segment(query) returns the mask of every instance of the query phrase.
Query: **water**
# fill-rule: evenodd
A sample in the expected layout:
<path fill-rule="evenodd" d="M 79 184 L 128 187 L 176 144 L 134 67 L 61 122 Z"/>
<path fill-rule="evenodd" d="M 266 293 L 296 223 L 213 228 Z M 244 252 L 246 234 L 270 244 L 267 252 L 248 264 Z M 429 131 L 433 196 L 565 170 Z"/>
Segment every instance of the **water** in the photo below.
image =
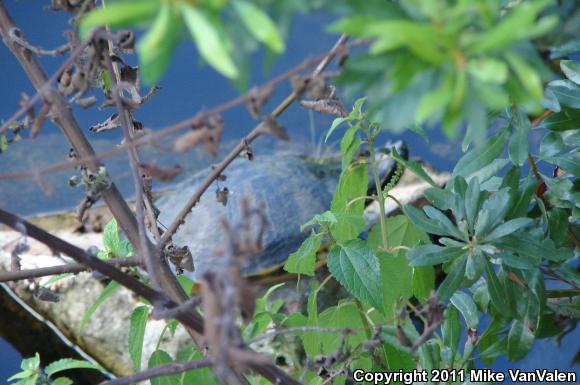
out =
<path fill-rule="evenodd" d="M 199 60 L 193 44 L 184 41 L 177 49 L 169 69 L 159 84 L 164 87 L 152 100 L 137 111 L 136 118 L 154 130 L 192 116 L 203 107 L 210 108 L 237 96 L 237 91 L 224 79 L 207 66 L 198 66 Z M 73 208 L 82 197 L 82 191 L 66 187 L 66 181 L 75 172 L 70 171 L 44 176 L 44 180 L 55 190 L 56 194 L 48 195 L 33 181 L 0 181 L 0 206 L 22 215 Z M 320 33 L 320 27 L 333 19 L 323 13 L 297 17 L 284 55 L 277 60 L 271 74 L 264 74 L 259 63 L 261 55 L 256 55 L 250 84 L 260 84 L 271 77 L 300 64 L 306 57 L 327 51 L 334 43 L 338 36 Z M 290 151 L 313 155 L 316 143 L 330 124 L 332 118 L 318 114 L 313 115 L 312 122 L 309 112 L 293 104 L 280 120 L 291 136 L 291 143 L 282 143 L 268 137 L 258 139 L 254 147 L 257 156 L 274 151 Z M 68 146 L 55 126 L 47 123 L 36 141 L 24 139 L 0 156 L 0 172 L 12 172 L 63 161 L 68 151 Z M 64 42 L 61 33 L 67 26 L 67 14 L 43 11 L 44 5 L 28 2 L 7 2 L 6 6 L 31 43 L 48 49 Z M 0 119 L 10 117 L 17 108 L 21 91 L 33 96 L 34 91 L 20 66 L 2 43 L 0 49 L 0 82 L 2 89 L 0 96 Z M 405 139 L 411 149 L 411 155 L 418 156 L 443 170 L 450 170 L 461 155 L 458 143 L 448 143 L 437 130 L 428 132 L 430 141 L 426 144 L 417 134 L 410 132 L 393 137 Z M 561 349 L 555 349 L 550 340 L 536 342 L 536 349 L 529 358 L 517 364 L 521 367 L 568 367 L 576 351 L 580 337 L 579 329 L 566 338 Z M 256 124 L 242 106 L 223 114 L 226 126 L 218 160 L 245 134 Z M 89 110 L 75 109 L 77 118 L 97 151 L 109 148 L 119 142 L 121 133 L 117 132 L 95 136 L 88 132 L 88 127 L 105 119 L 114 110 L 98 111 L 95 107 Z M 212 162 L 203 152 L 191 152 L 177 157 L 145 149 L 142 154 L 144 159 L 156 158 L 157 164 L 169 166 L 179 163 L 183 166 L 185 175 L 207 166 Z M 126 156 L 118 156 L 105 162 L 115 182 L 126 196 L 134 194 Z M 6 341 L 0 338 L 0 380 L 18 371 L 21 357 Z M 291 91 L 289 83 L 279 86 L 267 108 L 271 108 Z M 59 58 L 43 58 L 42 63 L 49 74 L 63 61 Z M 495 369 L 502 370 L 515 366 L 502 361 L 495 364 Z M 315 131 L 315 141 L 311 139 L 311 126 Z M 135 64 L 135 59 L 130 57 L 129 62 Z M 333 137 L 339 139 L 340 132 Z"/>

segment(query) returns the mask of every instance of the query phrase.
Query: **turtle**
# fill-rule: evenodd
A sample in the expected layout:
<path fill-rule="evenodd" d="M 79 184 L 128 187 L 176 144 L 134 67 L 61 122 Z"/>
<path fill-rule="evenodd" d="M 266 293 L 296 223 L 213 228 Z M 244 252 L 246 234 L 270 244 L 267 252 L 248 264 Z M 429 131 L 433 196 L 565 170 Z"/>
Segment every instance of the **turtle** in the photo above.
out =
<path fill-rule="evenodd" d="M 225 171 L 226 181 L 217 181 L 216 194 L 206 193 L 194 207 L 173 237 L 174 245 L 189 247 L 193 260 L 194 271 L 182 271 L 186 277 L 194 281 L 199 281 L 205 272 L 219 265 L 220 259 L 215 252 L 225 245 L 226 236 L 222 226 L 223 218 L 233 224 L 239 223 L 241 212 L 240 205 L 243 199 L 252 207 L 261 207 L 269 223 L 263 234 L 261 252 L 252 256 L 242 271 L 245 276 L 258 276 L 280 269 L 291 253 L 297 250 L 308 234 L 300 231 L 300 227 L 316 215 L 328 211 L 341 173 L 341 159 L 314 160 L 303 156 L 274 154 L 262 156 L 251 161 L 238 157 Z M 163 225 L 174 218 L 183 205 L 202 183 L 209 173 L 208 169 L 199 172 L 178 184 L 175 188 L 161 195 L 155 203 L 161 214 L 158 219 Z M 379 174 L 385 184 L 396 171 L 396 162 L 386 155 L 380 155 L 387 157 L 379 162 Z M 394 147 L 401 156 L 407 157 L 407 146 L 398 140 L 395 144 L 387 143 L 384 148 Z M 369 172 L 369 192 L 375 188 L 375 181 Z"/>

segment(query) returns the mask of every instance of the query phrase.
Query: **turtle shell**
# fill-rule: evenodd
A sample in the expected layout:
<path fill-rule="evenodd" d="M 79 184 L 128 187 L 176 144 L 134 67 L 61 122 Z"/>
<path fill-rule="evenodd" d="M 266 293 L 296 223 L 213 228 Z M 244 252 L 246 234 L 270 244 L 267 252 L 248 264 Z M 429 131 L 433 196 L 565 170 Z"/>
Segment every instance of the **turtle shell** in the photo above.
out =
<path fill-rule="evenodd" d="M 246 275 L 271 269 L 284 263 L 289 254 L 295 251 L 306 237 L 299 227 L 315 215 L 328 210 L 340 176 L 340 163 L 333 161 L 322 163 L 294 156 L 262 156 L 252 162 L 238 157 L 225 171 L 226 180 L 220 183 L 221 188 L 226 187 L 230 192 L 225 206 L 216 199 L 216 195 L 209 191 L 203 195 L 174 236 L 173 241 L 178 246 L 187 245 L 192 254 L 195 271 L 185 275 L 197 281 L 204 272 L 219 265 L 222 258 L 216 255 L 216 251 L 225 247 L 227 239 L 222 226 L 223 218 L 234 226 L 240 223 L 242 199 L 246 199 L 252 207 L 261 207 L 269 222 L 262 239 L 263 252 L 251 257 L 243 270 Z M 161 212 L 159 219 L 162 224 L 168 224 L 206 178 L 211 170 L 204 170 L 181 183 L 174 189 L 164 194 L 156 203 Z M 257 232 L 256 225 L 249 228 Z M 212 188 L 217 189 L 215 182 Z"/>

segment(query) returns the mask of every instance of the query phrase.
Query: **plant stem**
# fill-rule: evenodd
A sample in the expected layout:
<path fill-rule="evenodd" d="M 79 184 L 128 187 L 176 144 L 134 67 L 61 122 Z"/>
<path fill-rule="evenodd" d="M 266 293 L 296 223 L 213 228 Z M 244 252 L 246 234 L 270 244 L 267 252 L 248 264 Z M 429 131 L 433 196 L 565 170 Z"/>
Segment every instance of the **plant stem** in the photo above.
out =
<path fill-rule="evenodd" d="M 371 133 L 367 133 L 370 155 L 370 165 L 374 178 L 377 195 L 377 200 L 379 205 L 380 219 L 381 232 L 382 244 L 382 250 L 387 251 L 388 249 L 387 227 L 384 207 L 385 203 L 385 199 L 382 193 L 382 189 L 381 182 L 379 178 L 378 169 L 377 163 L 375 158 L 374 137 Z"/>

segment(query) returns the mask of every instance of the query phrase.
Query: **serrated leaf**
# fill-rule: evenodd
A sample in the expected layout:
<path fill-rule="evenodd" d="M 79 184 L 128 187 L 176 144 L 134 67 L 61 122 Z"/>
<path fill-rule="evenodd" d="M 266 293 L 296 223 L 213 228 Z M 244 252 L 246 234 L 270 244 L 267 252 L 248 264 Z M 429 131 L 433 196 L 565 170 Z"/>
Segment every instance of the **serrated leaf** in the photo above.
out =
<path fill-rule="evenodd" d="M 83 360 L 77 360 L 69 358 L 64 358 L 53 362 L 47 366 L 44 370 L 47 376 L 51 376 L 59 372 L 72 369 L 79 369 L 84 368 L 89 369 L 102 370 L 99 366 L 87 361 Z"/>
<path fill-rule="evenodd" d="M 157 14 L 160 2 L 152 0 L 138 0 L 129 2 L 120 2 L 109 4 L 105 7 L 95 9 L 82 18 L 79 23 L 79 27 L 82 39 L 86 38 L 93 27 L 106 25 L 112 28 L 124 27 L 134 25 L 151 19 Z"/>
<path fill-rule="evenodd" d="M 337 281 L 362 302 L 381 310 L 383 302 L 382 287 L 380 275 L 380 265 L 377 257 L 369 246 L 363 240 L 350 240 L 342 245 L 335 245 L 330 251 L 327 264 L 330 271 Z"/>
<path fill-rule="evenodd" d="M 514 320 L 508 334 L 507 345 L 507 350 L 509 361 L 516 361 L 524 358 L 532 347 L 535 338 L 533 332 L 528 327 L 524 320 Z"/>
<path fill-rule="evenodd" d="M 116 289 L 119 288 L 119 283 L 115 281 L 110 281 L 107 285 L 103 290 L 99 296 L 91 306 L 86 312 L 81 321 L 79 328 L 79 334 L 81 334 L 84 328 L 88 323 L 93 315 L 96 311 L 104 302 L 111 294 L 113 294 Z"/>
<path fill-rule="evenodd" d="M 148 318 L 149 310 L 147 306 L 139 306 L 133 310 L 130 320 L 130 326 L 128 342 L 130 356 L 135 370 L 136 372 L 140 371 L 143 345 L 147 320 Z"/>
<path fill-rule="evenodd" d="M 245 26 L 256 39 L 269 47 L 273 52 L 280 53 L 284 51 L 285 45 L 276 25 L 264 11 L 252 3 L 242 0 L 233 0 L 233 5 Z"/>
<path fill-rule="evenodd" d="M 303 274 L 311 276 L 314 275 L 314 267 L 317 253 L 321 245 L 320 237 L 312 233 L 308 238 L 305 239 L 297 251 L 289 255 L 288 259 L 284 266 L 284 270 L 296 274 Z"/>
<path fill-rule="evenodd" d="M 342 165 L 342 169 L 345 170 L 349 166 L 353 159 L 354 155 L 360 146 L 361 142 L 360 138 L 355 136 L 358 130 L 358 126 L 351 126 L 345 133 L 340 143 L 340 148 L 342 160 L 341 161 Z"/>
<path fill-rule="evenodd" d="M 456 262 L 449 273 L 445 279 L 439 287 L 437 291 L 438 297 L 443 301 L 447 300 L 460 288 L 465 274 L 466 264 L 466 259 L 467 258 L 463 257 Z"/>
<path fill-rule="evenodd" d="M 459 291 L 454 294 L 453 295 L 450 300 L 451 302 L 461 313 L 465 321 L 468 328 L 475 330 L 478 328 L 479 318 L 477 308 L 473 300 L 470 296 L 463 292 Z"/>
<path fill-rule="evenodd" d="M 219 25 L 204 11 L 190 4 L 183 3 L 179 5 L 185 22 L 195 42 L 202 57 L 214 68 L 223 75 L 229 78 L 237 78 L 239 73 L 219 32 Z"/>
<path fill-rule="evenodd" d="M 456 165 L 453 171 L 453 175 L 459 175 L 466 178 L 490 164 L 500 156 L 505 146 L 509 135 L 509 131 L 506 127 L 493 137 L 483 146 L 472 150 L 462 157 Z"/>

